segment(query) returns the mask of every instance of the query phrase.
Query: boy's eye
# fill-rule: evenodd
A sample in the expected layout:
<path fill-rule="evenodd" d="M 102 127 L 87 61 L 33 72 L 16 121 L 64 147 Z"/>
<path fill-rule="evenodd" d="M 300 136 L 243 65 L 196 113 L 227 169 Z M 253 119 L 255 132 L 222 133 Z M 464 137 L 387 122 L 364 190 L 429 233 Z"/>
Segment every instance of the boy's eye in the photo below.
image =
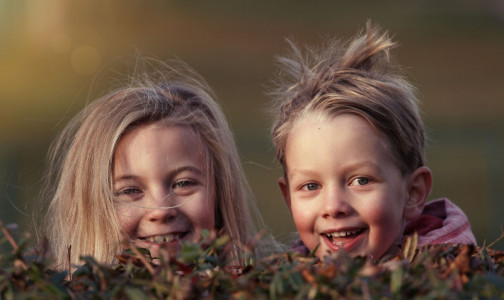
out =
<path fill-rule="evenodd" d="M 370 179 L 365 177 L 357 177 L 349 184 L 352 185 L 356 185 L 360 186 L 368 184 L 370 181 Z"/>
<path fill-rule="evenodd" d="M 316 183 L 308 183 L 306 184 L 305 184 L 303 188 L 307 190 L 312 191 L 317 190 L 319 187 L 320 186 Z"/>

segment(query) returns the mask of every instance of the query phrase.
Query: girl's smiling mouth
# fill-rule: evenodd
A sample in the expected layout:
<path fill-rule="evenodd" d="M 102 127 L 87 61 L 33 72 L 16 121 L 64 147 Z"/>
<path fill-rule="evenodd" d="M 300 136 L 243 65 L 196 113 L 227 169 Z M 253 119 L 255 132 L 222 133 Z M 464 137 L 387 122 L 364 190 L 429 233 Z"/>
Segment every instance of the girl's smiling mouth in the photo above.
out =
<path fill-rule="evenodd" d="M 173 242 L 177 240 L 181 240 L 186 236 L 188 232 L 180 232 L 176 233 L 171 233 L 158 235 L 154 235 L 146 237 L 138 237 L 138 239 L 145 242 L 149 244 L 158 244 L 169 243 Z"/>

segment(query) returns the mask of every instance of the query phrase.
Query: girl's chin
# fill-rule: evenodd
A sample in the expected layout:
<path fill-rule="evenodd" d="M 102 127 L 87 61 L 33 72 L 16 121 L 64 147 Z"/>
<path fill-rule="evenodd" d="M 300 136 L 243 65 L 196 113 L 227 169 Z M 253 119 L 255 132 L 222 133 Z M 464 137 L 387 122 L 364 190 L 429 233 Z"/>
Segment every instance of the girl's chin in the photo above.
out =
<path fill-rule="evenodd" d="M 170 242 L 157 243 L 153 243 L 142 241 L 141 240 L 136 242 L 135 246 L 139 248 L 144 248 L 148 250 L 149 250 L 151 257 L 155 258 L 160 256 L 161 255 L 167 255 L 171 256 L 176 253 L 177 253 L 181 250 L 181 246 L 180 241 L 177 239 Z"/>

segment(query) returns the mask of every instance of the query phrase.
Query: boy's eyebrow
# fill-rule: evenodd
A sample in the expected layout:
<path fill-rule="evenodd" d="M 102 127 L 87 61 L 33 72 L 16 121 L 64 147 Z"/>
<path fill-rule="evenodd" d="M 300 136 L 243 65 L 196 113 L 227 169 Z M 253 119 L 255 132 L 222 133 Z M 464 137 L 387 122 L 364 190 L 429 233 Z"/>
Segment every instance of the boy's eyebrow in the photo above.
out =
<path fill-rule="evenodd" d="M 345 170 L 350 170 L 368 167 L 372 168 L 377 171 L 380 171 L 381 169 L 380 165 L 376 163 L 368 161 L 364 161 L 362 162 L 358 162 L 350 164 L 346 166 L 345 165 Z"/>
<path fill-rule="evenodd" d="M 194 166 L 184 166 L 182 167 L 177 167 L 174 171 L 170 173 L 170 176 L 174 176 L 185 171 L 189 171 L 198 175 L 200 175 L 204 173 L 198 168 Z M 129 174 L 125 174 L 117 177 L 114 177 L 113 180 L 114 182 L 123 181 L 134 180 L 138 180 L 140 177 L 136 175 Z"/>
<path fill-rule="evenodd" d="M 362 161 L 364 162 L 358 162 L 349 164 L 344 166 L 342 170 L 344 171 L 342 172 L 347 172 L 349 171 L 367 167 L 373 168 L 376 172 L 381 173 L 381 168 L 379 164 L 372 162 L 366 161 Z M 317 174 L 317 172 L 312 170 L 306 169 L 298 169 L 300 168 L 289 171 L 287 175 L 290 177 L 295 175 L 296 174 L 300 173 L 301 175 L 308 176 L 313 176 Z"/>
<path fill-rule="evenodd" d="M 288 171 L 287 176 L 290 177 L 295 175 L 296 174 L 300 173 L 301 175 L 308 176 L 312 176 L 316 174 L 316 172 L 311 170 L 305 169 L 301 169 L 297 168 L 299 169 L 293 169 L 292 171 Z"/>

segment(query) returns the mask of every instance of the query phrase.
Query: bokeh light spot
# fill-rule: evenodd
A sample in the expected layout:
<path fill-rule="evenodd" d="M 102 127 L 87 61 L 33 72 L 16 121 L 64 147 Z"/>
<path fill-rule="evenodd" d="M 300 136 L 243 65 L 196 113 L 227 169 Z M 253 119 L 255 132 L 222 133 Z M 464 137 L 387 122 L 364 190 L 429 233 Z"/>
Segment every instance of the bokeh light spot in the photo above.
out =
<path fill-rule="evenodd" d="M 82 45 L 75 48 L 71 56 L 71 64 L 74 71 L 81 75 L 90 75 L 96 72 L 100 66 L 101 60 L 101 56 L 99 52 L 95 47 L 88 45 Z"/>

